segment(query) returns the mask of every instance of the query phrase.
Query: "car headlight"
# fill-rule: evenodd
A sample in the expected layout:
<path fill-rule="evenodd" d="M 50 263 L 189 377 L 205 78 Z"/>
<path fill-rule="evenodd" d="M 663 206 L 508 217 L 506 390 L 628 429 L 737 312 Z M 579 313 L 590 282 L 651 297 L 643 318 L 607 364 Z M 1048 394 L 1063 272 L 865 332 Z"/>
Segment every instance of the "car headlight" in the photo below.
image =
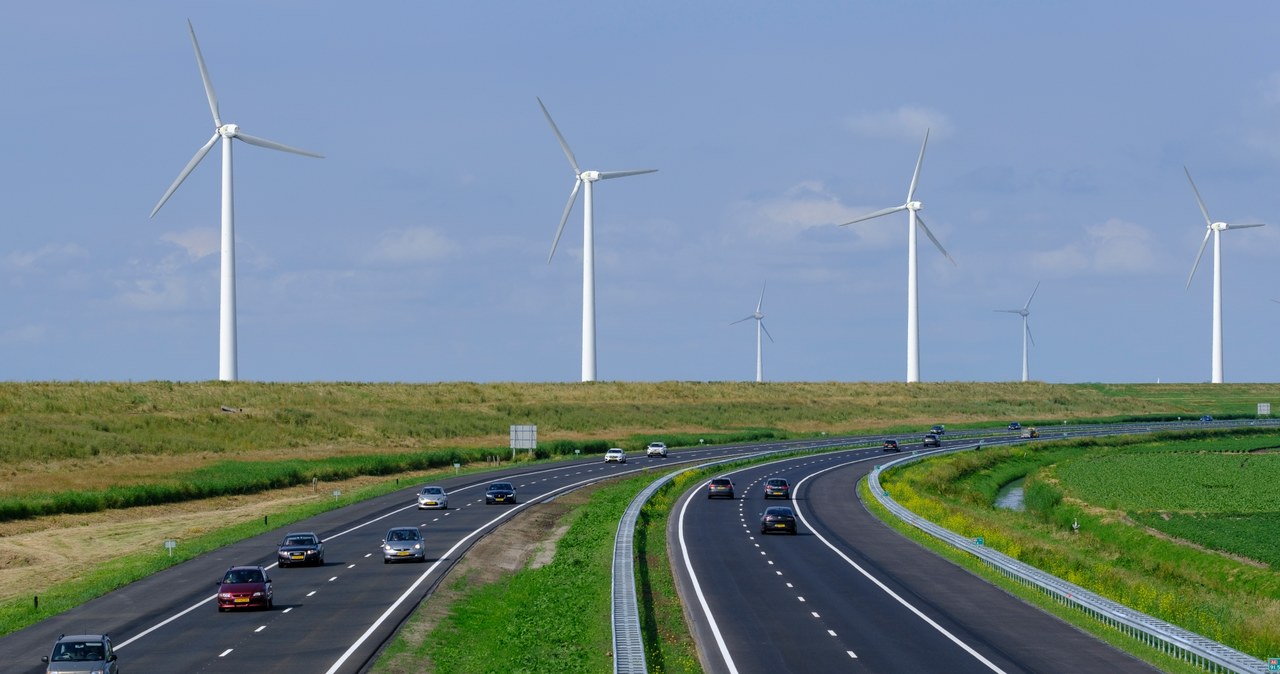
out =
<path fill-rule="evenodd" d="M 255 591 L 252 596 L 255 597 L 260 597 L 265 595 L 262 591 Z"/>
<path fill-rule="evenodd" d="M 219 593 L 219 598 L 225 599 L 229 599 L 233 597 L 230 593 L 222 592 L 224 593 Z"/>
<path fill-rule="evenodd" d="M 389 545 L 384 545 L 384 551 L 388 552 L 392 552 L 393 548 L 388 544 Z"/>

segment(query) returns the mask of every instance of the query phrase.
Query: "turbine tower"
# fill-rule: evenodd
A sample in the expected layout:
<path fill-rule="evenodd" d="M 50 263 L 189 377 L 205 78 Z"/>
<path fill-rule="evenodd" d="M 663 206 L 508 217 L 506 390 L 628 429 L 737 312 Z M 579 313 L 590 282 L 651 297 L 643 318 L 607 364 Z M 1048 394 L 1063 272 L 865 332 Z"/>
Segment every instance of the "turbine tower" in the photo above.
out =
<path fill-rule="evenodd" d="M 756 377 L 755 381 L 759 383 L 763 381 L 762 359 L 762 342 L 761 333 L 769 337 L 770 341 L 774 341 L 763 324 L 762 304 L 766 283 L 761 292 L 756 309 L 753 314 L 733 322 L 730 325 L 736 324 L 751 319 L 755 319 L 757 323 L 756 346 L 757 346 L 756 371 Z"/>
<path fill-rule="evenodd" d="M 999 312 L 1019 314 L 1022 318 L 1023 335 L 1022 344 L 1022 376 L 1021 381 L 1025 382 L 1029 381 L 1028 355 L 1028 342 L 1034 346 L 1034 340 L 1029 329 L 1028 317 L 1030 304 L 1035 295 L 1038 290 L 1039 282 L 1036 285 L 1023 308 L 1010 310 L 993 310 Z"/>
<path fill-rule="evenodd" d="M 1184 165 L 1184 169 L 1206 222 L 1206 233 L 1188 278 L 1186 286 L 1188 290 L 1211 234 L 1214 244 L 1213 316 L 1212 321 L 1212 383 L 1223 383 L 1223 339 L 1222 316 L 1221 264 L 1221 243 L 1220 236 L 1222 232 L 1231 229 L 1239 229 L 1265 226 L 1261 224 L 1230 224 L 1220 221 L 1213 221 L 1207 213 L 1207 209 L 1187 169 Z"/>
<path fill-rule="evenodd" d="M 582 315 L 582 350 L 581 381 L 596 381 L 596 349 L 595 316 L 593 213 L 593 182 L 654 172 L 658 169 L 631 170 L 606 172 L 596 171 L 581 171 L 575 157 L 542 101 L 538 97 L 538 102 L 575 174 L 575 182 L 554 239 L 548 259 L 550 264 L 580 188 L 584 193 L 583 292 Z"/>
<path fill-rule="evenodd" d="M 215 93 L 190 19 L 188 24 L 195 55 L 215 126 L 215 133 L 194 155 L 160 199 L 150 214 L 152 219 L 161 208 L 221 137 L 222 143 L 221 213 L 221 261 L 219 379 L 225 381 L 235 381 L 237 377 L 236 315 L 234 227 L 232 164 L 232 140 L 240 140 L 251 145 L 323 159 L 321 155 L 243 133 L 238 125 L 222 122 Z"/>
<path fill-rule="evenodd" d="M 914 199 L 921 166 L 929 134 L 927 129 L 908 191 L 906 202 L 902 205 L 877 211 L 842 224 L 844 226 L 864 221 L 905 210 L 909 213 L 908 252 L 907 331 L 907 382 L 918 382 L 920 378 L 919 371 L 919 326 L 918 303 L 917 238 L 917 226 L 922 230 L 944 256 L 955 265 L 955 261 L 945 250 L 918 214 L 923 204 Z"/>

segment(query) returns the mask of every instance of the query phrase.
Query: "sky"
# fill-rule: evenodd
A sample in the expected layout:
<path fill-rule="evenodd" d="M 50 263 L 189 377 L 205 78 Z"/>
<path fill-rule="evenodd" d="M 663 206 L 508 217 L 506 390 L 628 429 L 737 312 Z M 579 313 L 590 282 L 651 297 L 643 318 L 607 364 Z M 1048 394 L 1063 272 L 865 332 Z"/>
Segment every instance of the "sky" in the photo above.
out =
<path fill-rule="evenodd" d="M 0 288 L 0 381 L 204 381 L 218 378 L 220 152 L 215 148 L 152 219 L 151 208 L 214 129 L 185 22 L 194 24 L 223 117 L 248 133 L 325 155 L 319 160 L 236 143 L 234 150 L 239 378 L 267 382 L 573 382 L 581 377 L 582 195 L 549 262 L 548 253 L 575 177 L 536 101 L 541 97 L 584 170 L 659 169 L 655 173 L 595 183 L 598 379 L 621 381 L 748 381 L 755 378 L 755 322 L 746 320 L 763 292 L 766 381 L 903 381 L 906 376 L 907 214 L 841 227 L 862 214 L 903 203 L 926 129 L 930 134 L 917 192 L 923 217 L 956 264 L 919 237 L 920 372 L 922 381 L 1017 381 L 1021 375 L 1021 320 L 1013 314 L 1040 283 L 1031 308 L 1030 377 L 1045 382 L 1204 382 L 1211 374 L 1212 245 L 1185 287 L 1206 226 L 1183 170 L 1188 168 L 1213 219 L 1268 226 L 1223 233 L 1225 372 L 1227 382 L 1280 381 L 1275 334 L 1280 324 L 1280 51 L 1274 47 L 1280 2 L 1248 2 L 726 2 L 225 2 L 19 0 L 0 23 Z"/>

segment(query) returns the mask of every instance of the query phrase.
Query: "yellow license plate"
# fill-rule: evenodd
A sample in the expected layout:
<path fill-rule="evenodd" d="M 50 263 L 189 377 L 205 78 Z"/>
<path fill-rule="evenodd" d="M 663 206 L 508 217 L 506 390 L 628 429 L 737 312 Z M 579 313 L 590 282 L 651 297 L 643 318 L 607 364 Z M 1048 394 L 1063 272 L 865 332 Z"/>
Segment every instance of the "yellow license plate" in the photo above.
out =
<path fill-rule="evenodd" d="M 235 598 L 233 603 L 247 603 L 249 602 L 249 598 Z"/>
<path fill-rule="evenodd" d="M 787 525 L 780 523 L 776 524 L 775 523 L 775 528 L 786 528 Z"/>

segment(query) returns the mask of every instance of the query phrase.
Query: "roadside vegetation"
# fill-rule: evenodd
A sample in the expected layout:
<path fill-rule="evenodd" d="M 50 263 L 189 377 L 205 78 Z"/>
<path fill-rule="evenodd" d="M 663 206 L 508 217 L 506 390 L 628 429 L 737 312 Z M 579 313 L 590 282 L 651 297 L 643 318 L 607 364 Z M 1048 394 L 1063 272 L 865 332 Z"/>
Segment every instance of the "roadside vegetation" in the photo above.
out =
<path fill-rule="evenodd" d="M 886 473 L 880 480 L 892 497 L 915 513 L 969 538 L 983 537 L 984 544 L 1097 593 L 1260 658 L 1280 654 L 1280 575 L 1276 571 L 1276 524 L 1280 513 L 1280 436 L 1274 430 L 1253 432 L 1172 434 L 1143 438 L 1116 438 L 1024 444 L 940 457 Z M 998 489 L 1024 476 L 1025 512 L 993 508 Z"/>

